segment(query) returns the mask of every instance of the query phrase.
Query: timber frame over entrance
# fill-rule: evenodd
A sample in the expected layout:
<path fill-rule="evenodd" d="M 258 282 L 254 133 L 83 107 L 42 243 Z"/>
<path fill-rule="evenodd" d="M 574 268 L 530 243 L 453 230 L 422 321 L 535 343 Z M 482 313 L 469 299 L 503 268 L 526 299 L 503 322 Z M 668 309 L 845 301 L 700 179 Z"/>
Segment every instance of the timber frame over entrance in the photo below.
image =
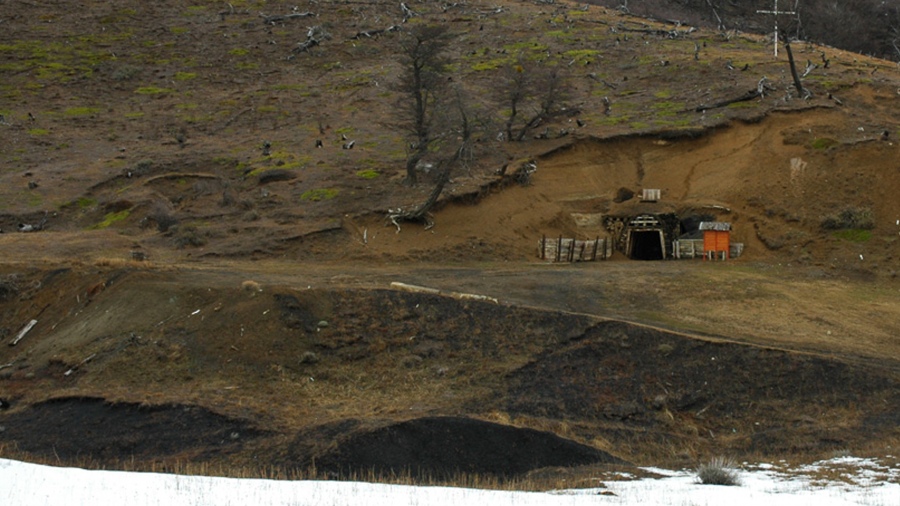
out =
<path fill-rule="evenodd" d="M 640 214 L 618 216 L 610 215 L 603 217 L 604 225 L 610 236 L 616 249 L 632 259 L 645 260 L 657 260 L 674 258 L 672 246 L 673 242 L 678 236 L 680 232 L 680 222 L 678 216 L 674 213 L 638 213 Z"/>

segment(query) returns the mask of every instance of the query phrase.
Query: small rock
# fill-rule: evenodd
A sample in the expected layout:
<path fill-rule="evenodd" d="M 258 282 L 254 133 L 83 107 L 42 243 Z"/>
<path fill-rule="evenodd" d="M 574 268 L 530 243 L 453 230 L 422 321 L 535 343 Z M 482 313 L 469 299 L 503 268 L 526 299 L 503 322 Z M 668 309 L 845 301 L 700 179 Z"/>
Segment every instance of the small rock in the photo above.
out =
<path fill-rule="evenodd" d="M 318 322 L 317 327 L 320 328 L 325 328 L 329 326 L 329 325 L 328 321 L 322 320 Z"/>

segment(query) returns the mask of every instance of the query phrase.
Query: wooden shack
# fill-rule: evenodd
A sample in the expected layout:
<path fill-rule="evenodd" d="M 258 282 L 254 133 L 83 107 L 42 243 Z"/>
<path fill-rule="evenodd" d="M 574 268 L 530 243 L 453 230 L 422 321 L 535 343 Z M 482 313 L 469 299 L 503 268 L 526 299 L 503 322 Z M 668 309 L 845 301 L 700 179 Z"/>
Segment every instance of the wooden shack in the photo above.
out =
<path fill-rule="evenodd" d="M 707 260 L 725 260 L 729 258 L 730 254 L 730 238 L 731 224 L 727 222 L 700 222 L 699 229 L 703 234 L 703 258 Z"/>

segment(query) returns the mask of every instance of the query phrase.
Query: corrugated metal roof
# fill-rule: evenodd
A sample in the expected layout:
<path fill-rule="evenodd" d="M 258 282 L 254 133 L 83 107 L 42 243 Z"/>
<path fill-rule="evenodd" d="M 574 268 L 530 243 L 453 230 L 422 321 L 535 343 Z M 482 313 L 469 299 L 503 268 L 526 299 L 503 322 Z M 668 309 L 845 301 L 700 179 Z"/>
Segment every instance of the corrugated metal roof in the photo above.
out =
<path fill-rule="evenodd" d="M 701 222 L 699 226 L 699 230 L 703 231 L 707 230 L 724 231 L 730 231 L 732 225 L 728 222 Z"/>

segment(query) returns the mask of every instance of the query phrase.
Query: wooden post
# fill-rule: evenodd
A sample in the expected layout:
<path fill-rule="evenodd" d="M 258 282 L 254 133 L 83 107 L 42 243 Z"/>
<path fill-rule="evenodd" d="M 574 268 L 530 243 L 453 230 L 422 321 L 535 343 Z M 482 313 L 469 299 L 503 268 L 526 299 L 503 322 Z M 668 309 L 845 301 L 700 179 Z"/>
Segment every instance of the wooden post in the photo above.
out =
<path fill-rule="evenodd" d="M 583 242 L 581 246 L 581 249 L 579 255 L 579 260 L 583 261 L 585 260 L 584 253 L 586 246 L 586 242 Z"/>
<path fill-rule="evenodd" d="M 574 237 L 569 244 L 568 254 L 567 261 L 571 263 L 574 259 L 575 241 Z"/>
<path fill-rule="evenodd" d="M 562 245 L 562 235 L 560 235 L 557 242 L 556 261 L 556 262 L 560 262 L 561 257 Z"/>
<path fill-rule="evenodd" d="M 770 11 L 771 10 L 758 10 L 755 12 L 762 14 L 768 14 L 773 15 L 774 19 L 774 57 L 777 58 L 778 56 L 779 28 L 778 30 L 778 15 L 783 14 L 788 14 L 793 15 L 797 12 L 789 11 L 778 11 L 778 0 L 774 0 L 774 9 Z"/>
<path fill-rule="evenodd" d="M 597 252 L 600 239 L 599 240 L 599 236 L 597 236 L 596 241 L 595 239 L 592 256 L 592 261 L 596 261 Z"/>
<path fill-rule="evenodd" d="M 547 259 L 546 258 L 546 237 L 543 233 L 542 235 L 541 244 L 541 253 L 540 258 L 543 260 Z"/>

